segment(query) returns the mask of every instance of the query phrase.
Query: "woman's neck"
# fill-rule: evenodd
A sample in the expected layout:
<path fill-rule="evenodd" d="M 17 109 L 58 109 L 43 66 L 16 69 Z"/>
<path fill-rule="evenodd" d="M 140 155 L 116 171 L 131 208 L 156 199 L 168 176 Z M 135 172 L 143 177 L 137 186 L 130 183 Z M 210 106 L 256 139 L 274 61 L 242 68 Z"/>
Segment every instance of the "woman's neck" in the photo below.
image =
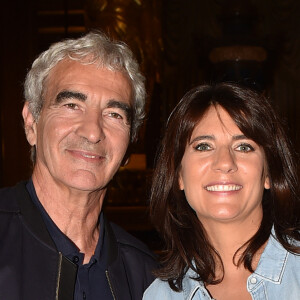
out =
<path fill-rule="evenodd" d="M 238 264 L 239 259 L 248 245 L 247 242 L 255 235 L 259 228 L 260 223 L 255 224 L 253 222 L 249 224 L 229 224 L 219 223 L 211 224 L 206 230 L 208 238 L 210 242 L 220 256 L 222 262 L 216 263 L 216 279 L 224 278 L 218 285 L 208 285 L 207 287 L 213 298 L 219 300 L 252 299 L 247 289 L 247 280 L 251 273 L 250 270 L 246 269 L 243 263 Z M 252 269 L 255 270 L 258 264 L 261 255 L 265 247 L 266 243 L 255 253 L 252 259 Z"/>

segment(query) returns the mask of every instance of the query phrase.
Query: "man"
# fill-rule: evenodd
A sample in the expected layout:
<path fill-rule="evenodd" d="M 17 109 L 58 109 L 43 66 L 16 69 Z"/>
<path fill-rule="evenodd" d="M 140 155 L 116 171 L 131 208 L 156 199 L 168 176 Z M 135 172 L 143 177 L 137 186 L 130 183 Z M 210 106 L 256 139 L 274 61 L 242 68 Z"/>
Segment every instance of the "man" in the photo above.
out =
<path fill-rule="evenodd" d="M 32 157 L 34 165 L 31 181 L 23 182 L 12 188 L 6 188 L 0 191 L 0 299 L 6 300 L 87 299 L 141 299 L 143 292 L 153 280 L 151 273 L 156 264 L 147 247 L 115 225 L 108 222 L 101 212 L 107 185 L 126 158 L 125 156 L 129 143 L 135 139 L 144 115 L 144 105 L 145 99 L 144 78 L 140 73 L 136 62 L 127 46 L 122 43 L 112 41 L 99 32 L 94 32 L 78 39 L 68 40 L 54 44 L 37 58 L 27 76 L 25 83 L 25 102 L 23 110 L 24 125 L 27 139 L 32 147 Z"/>

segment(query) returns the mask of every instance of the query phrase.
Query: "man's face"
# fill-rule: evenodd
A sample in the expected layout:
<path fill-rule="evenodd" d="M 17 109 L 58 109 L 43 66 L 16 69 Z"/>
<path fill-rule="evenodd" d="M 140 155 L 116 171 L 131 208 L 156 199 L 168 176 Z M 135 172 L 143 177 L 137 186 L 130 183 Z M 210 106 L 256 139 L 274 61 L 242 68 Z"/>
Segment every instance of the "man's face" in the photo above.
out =
<path fill-rule="evenodd" d="M 120 72 L 116 72 L 103 68 L 98 68 L 94 65 L 83 65 L 78 62 L 66 59 L 56 65 L 51 71 L 45 83 L 44 98 L 44 104 L 38 122 L 32 122 L 32 130 L 27 131 L 27 139 L 31 145 L 36 145 L 36 162 L 33 175 L 47 183 L 54 183 L 60 186 L 83 191 L 93 191 L 105 188 L 119 168 L 127 149 L 130 138 L 130 121 L 132 110 L 131 95 L 132 89 L 128 79 Z M 31 112 L 26 112 L 29 117 L 25 117 L 26 107 L 23 112 L 26 128 L 32 119 Z"/>

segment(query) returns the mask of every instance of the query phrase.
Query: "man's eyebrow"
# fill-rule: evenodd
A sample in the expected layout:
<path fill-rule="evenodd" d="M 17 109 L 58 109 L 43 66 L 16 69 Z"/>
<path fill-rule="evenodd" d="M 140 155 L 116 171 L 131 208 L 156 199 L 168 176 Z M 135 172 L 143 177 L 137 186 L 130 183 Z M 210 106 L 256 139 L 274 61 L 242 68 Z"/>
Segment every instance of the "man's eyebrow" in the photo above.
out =
<path fill-rule="evenodd" d="M 56 103 L 59 103 L 66 99 L 76 99 L 81 101 L 85 101 L 87 99 L 87 95 L 83 94 L 84 93 L 74 91 L 66 90 L 65 91 L 61 91 L 56 97 Z"/>
<path fill-rule="evenodd" d="M 128 122 L 130 122 L 132 118 L 132 115 L 133 111 L 131 106 L 123 102 L 122 102 L 115 100 L 109 100 L 108 105 L 107 103 L 107 108 L 118 108 L 124 111 L 126 115 Z"/>

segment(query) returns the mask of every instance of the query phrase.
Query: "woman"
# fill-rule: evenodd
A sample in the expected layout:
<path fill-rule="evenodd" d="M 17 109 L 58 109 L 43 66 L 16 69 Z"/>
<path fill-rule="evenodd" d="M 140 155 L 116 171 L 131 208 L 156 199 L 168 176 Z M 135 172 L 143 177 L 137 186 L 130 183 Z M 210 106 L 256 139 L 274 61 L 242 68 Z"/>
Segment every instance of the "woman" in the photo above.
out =
<path fill-rule="evenodd" d="M 232 84 L 224 83 L 213 86 L 207 85 L 200 86 L 187 93 L 173 111 L 169 119 L 158 157 L 151 194 L 151 211 L 152 219 L 166 244 L 161 269 L 155 274 L 159 277 L 148 289 L 143 296 L 145 300 L 162 299 L 215 299 L 219 300 L 252 299 L 300 299 L 300 204 L 296 167 L 289 142 L 272 107 L 263 96 L 244 88 Z"/>

